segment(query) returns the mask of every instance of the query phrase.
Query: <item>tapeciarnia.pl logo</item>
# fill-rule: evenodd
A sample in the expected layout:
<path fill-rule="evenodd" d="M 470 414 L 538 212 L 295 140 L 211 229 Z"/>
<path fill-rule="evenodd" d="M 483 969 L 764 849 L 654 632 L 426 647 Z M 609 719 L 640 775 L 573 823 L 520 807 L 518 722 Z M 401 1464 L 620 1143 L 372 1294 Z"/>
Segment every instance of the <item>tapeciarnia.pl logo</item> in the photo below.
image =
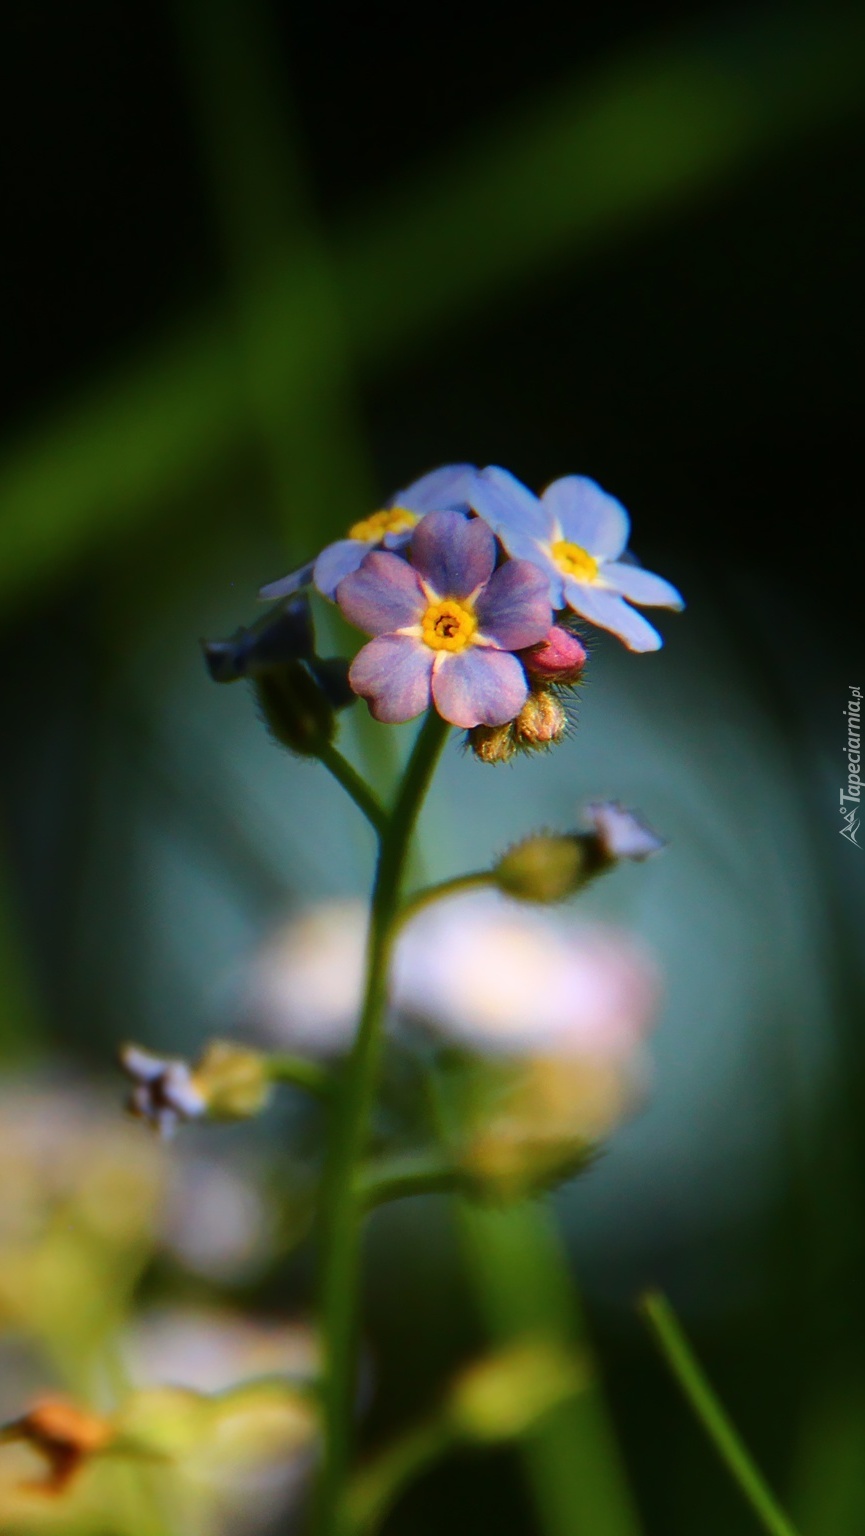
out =
<path fill-rule="evenodd" d="M 844 824 L 839 829 L 840 835 L 858 847 L 857 834 L 860 825 L 859 808 L 861 789 L 860 767 L 861 763 L 861 689 L 851 685 L 848 705 L 843 713 L 847 721 L 848 738 L 844 750 L 847 756 L 848 771 L 847 778 L 847 790 L 840 789 L 839 811 Z"/>

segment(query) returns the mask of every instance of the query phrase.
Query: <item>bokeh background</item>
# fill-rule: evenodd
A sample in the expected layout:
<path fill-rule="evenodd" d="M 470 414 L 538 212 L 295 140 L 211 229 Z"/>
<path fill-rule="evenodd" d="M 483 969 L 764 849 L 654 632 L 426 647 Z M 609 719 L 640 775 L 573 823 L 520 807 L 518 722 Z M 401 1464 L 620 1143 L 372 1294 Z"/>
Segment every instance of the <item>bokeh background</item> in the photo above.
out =
<path fill-rule="evenodd" d="M 862 681 L 861 393 L 865 24 L 857 6 L 575 6 L 410 8 L 382 2 L 304 7 L 235 0 L 69 7 L 47 2 L 10 11 L 3 447 L 0 456 L 0 586 L 5 673 L 0 1024 L 8 1115 L 34 1080 L 119 1092 L 111 1064 L 119 1038 L 183 1052 L 243 1022 L 243 976 L 262 938 L 303 901 L 364 891 L 371 848 L 335 786 L 267 741 L 246 691 L 212 687 L 197 645 L 254 617 L 256 591 L 427 468 L 452 460 L 504 463 L 535 487 L 564 472 L 590 473 L 631 509 L 637 554 L 686 592 L 686 615 L 661 619 L 665 650 L 640 658 L 599 637 L 574 739 L 544 760 L 491 771 L 452 750 L 429 803 L 423 853 L 431 876 L 482 863 L 524 829 L 574 823 L 581 799 L 612 794 L 640 807 L 672 843 L 666 857 L 599 887 L 587 910 L 633 927 L 659 952 L 668 980 L 650 1101 L 589 1176 L 556 1197 L 646 1533 L 749 1531 L 751 1521 L 663 1372 L 633 1310 L 647 1284 L 667 1288 L 757 1458 L 812 1536 L 846 1536 L 865 1527 L 865 1240 L 864 854 L 838 837 L 847 692 Z M 427 1200 L 375 1219 L 370 1253 L 369 1330 L 381 1391 L 373 1431 L 383 1437 L 479 1336 L 447 1206 Z M 403 1504 L 388 1530 L 536 1529 L 515 1458 L 502 1456 L 442 1469 Z M 219 1280 L 255 1315 L 309 1308 L 308 1260 L 285 1240 L 245 1267 L 211 1255 L 143 1263 L 144 1296 L 205 1303 Z M 285 1164 L 266 1136 L 215 1144 L 224 1179 L 210 1231 L 268 1189 L 267 1220 L 303 1229 Z M 347 719 L 346 748 L 384 784 L 393 776 L 393 738 Z"/>

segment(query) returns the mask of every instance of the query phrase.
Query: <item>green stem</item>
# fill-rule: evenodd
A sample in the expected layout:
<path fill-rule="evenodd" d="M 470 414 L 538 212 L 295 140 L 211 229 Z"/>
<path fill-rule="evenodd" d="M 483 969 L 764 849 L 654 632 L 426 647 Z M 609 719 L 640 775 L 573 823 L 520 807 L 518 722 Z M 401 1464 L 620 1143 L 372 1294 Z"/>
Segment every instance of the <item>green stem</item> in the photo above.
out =
<path fill-rule="evenodd" d="M 328 743 L 318 749 L 317 755 L 323 764 L 356 804 L 380 837 L 383 833 L 387 822 L 387 814 L 377 798 L 357 771 L 336 747 Z"/>
<path fill-rule="evenodd" d="M 282 1053 L 267 1056 L 267 1074 L 272 1081 L 286 1083 L 297 1087 L 319 1098 L 327 1098 L 331 1092 L 332 1082 L 332 1075 L 330 1071 L 316 1062 Z"/>
<path fill-rule="evenodd" d="M 382 831 L 372 899 L 365 996 L 354 1047 L 336 1091 L 334 1120 L 325 1190 L 325 1232 L 321 1307 L 326 1360 L 323 1390 L 324 1452 L 317 1499 L 315 1528 L 319 1536 L 333 1536 L 339 1527 L 340 1503 L 350 1460 L 356 1383 L 357 1309 L 361 1210 L 355 1192 L 355 1171 L 363 1153 L 375 1088 L 382 1022 L 387 1000 L 388 967 L 401 886 L 413 828 L 450 727 L 431 709 L 417 735 L 390 815 Z"/>
<path fill-rule="evenodd" d="M 495 875 L 489 871 L 475 871 L 451 878 L 423 888 L 410 896 L 403 904 L 398 915 L 397 922 L 400 927 L 426 907 L 444 898 L 467 890 L 496 885 Z"/>
<path fill-rule="evenodd" d="M 429 1420 L 409 1430 L 360 1472 L 349 1487 L 346 1502 L 346 1527 L 351 1536 L 371 1536 L 407 1485 L 451 1450 L 456 1442 L 454 1431 L 446 1420 Z"/>
<path fill-rule="evenodd" d="M 771 1536 L 797 1536 L 795 1528 L 781 1508 L 753 1461 L 693 1354 L 669 1302 L 660 1292 L 649 1292 L 640 1299 L 639 1308 L 651 1328 L 667 1364 L 696 1415 L 756 1516 Z"/>
<path fill-rule="evenodd" d="M 367 1210 L 388 1202 L 425 1193 L 449 1193 L 461 1188 L 464 1182 L 462 1171 L 448 1158 L 435 1151 L 390 1157 L 373 1162 L 359 1171 L 355 1186 L 357 1201 Z"/>

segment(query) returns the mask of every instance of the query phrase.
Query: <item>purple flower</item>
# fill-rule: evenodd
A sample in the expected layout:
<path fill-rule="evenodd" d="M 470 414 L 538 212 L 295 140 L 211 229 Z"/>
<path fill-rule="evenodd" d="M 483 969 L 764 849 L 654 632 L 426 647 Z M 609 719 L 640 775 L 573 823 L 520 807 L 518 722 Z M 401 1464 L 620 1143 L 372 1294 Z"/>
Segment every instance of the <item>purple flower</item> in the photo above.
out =
<path fill-rule="evenodd" d="M 269 601 L 288 596 L 311 582 L 326 597 L 333 601 L 339 581 L 356 570 L 369 552 L 380 547 L 390 550 L 402 549 L 407 545 L 421 516 L 432 510 L 469 510 L 472 487 L 479 471 L 469 463 L 443 466 L 424 475 L 391 497 L 382 509 L 354 524 L 348 531 L 347 537 L 325 547 L 314 561 L 309 562 L 283 578 L 262 588 L 258 597 Z"/>
<path fill-rule="evenodd" d="M 669 582 L 623 557 L 629 534 L 629 517 L 622 505 L 587 477 L 571 475 L 552 482 L 539 499 L 506 470 L 490 465 L 473 480 L 471 506 L 489 525 L 512 556 L 533 561 L 548 575 L 550 600 L 557 611 L 565 607 L 618 636 L 632 651 L 656 651 L 663 644 L 660 635 L 630 604 L 681 608 L 684 600 Z"/>
<path fill-rule="evenodd" d="M 521 560 L 509 560 L 496 571 L 496 541 L 487 524 L 454 511 L 432 511 L 420 520 L 411 542 L 409 561 L 386 551 L 368 553 L 358 570 L 338 583 L 337 602 L 348 620 L 375 638 L 361 649 L 351 666 L 349 680 L 356 693 L 367 699 L 374 718 L 391 723 L 409 721 L 433 703 L 441 717 L 457 726 L 498 725 L 516 717 L 529 692 L 525 672 L 513 652 L 544 639 L 552 622 L 547 579 L 537 566 Z"/>

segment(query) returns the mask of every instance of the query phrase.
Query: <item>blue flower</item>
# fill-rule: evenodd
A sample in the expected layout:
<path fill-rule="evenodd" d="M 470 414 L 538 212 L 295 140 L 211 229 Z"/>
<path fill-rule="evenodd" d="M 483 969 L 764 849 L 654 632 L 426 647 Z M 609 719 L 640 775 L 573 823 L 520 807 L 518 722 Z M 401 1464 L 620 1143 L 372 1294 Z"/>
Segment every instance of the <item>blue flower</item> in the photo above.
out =
<path fill-rule="evenodd" d="M 658 649 L 662 643 L 659 633 L 630 604 L 683 608 L 681 595 L 670 583 L 623 558 L 629 534 L 629 517 L 622 505 L 590 479 L 572 474 L 552 482 L 539 499 L 505 469 L 490 465 L 472 480 L 471 507 L 484 519 L 513 557 L 532 561 L 547 574 L 551 604 L 556 611 L 567 607 L 595 624 L 616 634 L 631 650 L 644 652 Z"/>
<path fill-rule="evenodd" d="M 337 601 L 346 619 L 375 638 L 361 649 L 350 667 L 349 680 L 356 693 L 367 699 L 374 718 L 392 723 L 410 720 L 432 704 L 444 719 L 461 728 L 505 723 L 517 716 L 529 693 L 526 673 L 513 652 L 545 639 L 552 620 L 546 577 L 536 564 L 510 559 L 496 570 L 496 540 L 485 522 L 452 510 L 430 512 L 421 519 L 412 537 L 408 560 L 391 552 L 373 551 L 337 585 Z"/>
<path fill-rule="evenodd" d="M 339 581 L 356 570 L 368 553 L 379 547 L 392 551 L 404 548 L 410 541 L 421 516 L 432 510 L 469 510 L 471 490 L 479 471 L 469 463 L 443 466 L 424 475 L 390 498 L 385 507 L 356 523 L 349 529 L 347 537 L 326 546 L 316 558 L 283 578 L 262 588 L 258 597 L 268 601 L 285 597 L 311 583 L 326 597 L 333 601 Z"/>

